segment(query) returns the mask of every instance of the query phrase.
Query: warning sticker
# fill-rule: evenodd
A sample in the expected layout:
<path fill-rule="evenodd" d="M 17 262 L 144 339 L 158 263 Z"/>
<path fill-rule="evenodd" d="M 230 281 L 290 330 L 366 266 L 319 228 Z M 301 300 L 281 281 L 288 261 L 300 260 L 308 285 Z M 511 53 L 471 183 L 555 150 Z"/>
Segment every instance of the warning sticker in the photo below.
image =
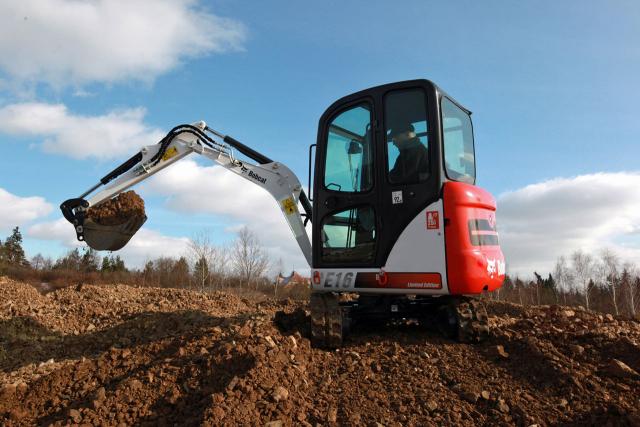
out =
<path fill-rule="evenodd" d="M 174 146 L 166 150 L 166 151 L 162 157 L 162 161 L 166 161 L 174 157 L 178 154 L 178 151 L 176 147 Z"/>
<path fill-rule="evenodd" d="M 427 211 L 426 214 L 426 221 L 427 229 L 439 229 L 439 212 L 437 211 Z"/>
<path fill-rule="evenodd" d="M 392 204 L 402 204 L 403 202 L 403 194 L 401 190 L 399 191 L 393 191 L 392 194 Z"/>
<path fill-rule="evenodd" d="M 289 197 L 289 198 L 282 200 L 281 203 L 283 211 L 288 215 L 291 215 L 297 213 L 297 207 L 292 197 Z"/>

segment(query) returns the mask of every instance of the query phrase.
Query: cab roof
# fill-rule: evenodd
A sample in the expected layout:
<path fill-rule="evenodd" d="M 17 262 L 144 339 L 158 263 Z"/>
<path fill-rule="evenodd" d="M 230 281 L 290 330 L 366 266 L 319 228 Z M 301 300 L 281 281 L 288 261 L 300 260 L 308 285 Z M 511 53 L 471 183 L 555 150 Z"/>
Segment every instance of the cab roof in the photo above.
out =
<path fill-rule="evenodd" d="M 429 89 L 435 93 L 438 100 L 441 96 L 445 96 L 467 113 L 471 115 L 471 111 L 467 109 L 433 82 L 427 79 L 415 79 L 413 80 L 409 80 L 390 83 L 371 87 L 345 96 L 337 100 L 327 108 L 323 115 L 323 117 L 329 114 L 337 108 L 345 104 L 348 104 L 359 99 L 369 96 L 383 95 L 388 91 L 406 88 L 417 87 L 421 87 Z"/>

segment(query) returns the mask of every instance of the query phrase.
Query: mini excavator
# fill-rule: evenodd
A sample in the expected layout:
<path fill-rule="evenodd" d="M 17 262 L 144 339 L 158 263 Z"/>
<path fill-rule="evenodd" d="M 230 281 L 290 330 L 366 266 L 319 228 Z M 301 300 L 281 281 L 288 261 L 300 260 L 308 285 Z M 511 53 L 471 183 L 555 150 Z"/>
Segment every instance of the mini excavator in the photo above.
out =
<path fill-rule="evenodd" d="M 373 87 L 341 98 L 329 107 L 320 118 L 316 143 L 309 146 L 309 178 L 307 194 L 294 173 L 285 165 L 270 159 L 231 137 L 213 129 L 203 122 L 176 126 L 155 145 L 146 146 L 77 198 L 66 200 L 61 206 L 62 214 L 75 228 L 78 240 L 97 250 L 117 250 L 123 247 L 142 225 L 146 218 L 133 218 L 121 225 L 103 226 L 86 217 L 87 210 L 115 196 L 192 153 L 201 155 L 268 191 L 276 201 L 310 267 L 312 292 L 310 301 L 312 342 L 316 347 L 338 348 L 350 327 L 361 322 L 376 324 L 395 319 L 416 319 L 420 324 L 437 327 L 445 335 L 463 342 L 477 342 L 489 335 L 487 313 L 480 299 L 472 297 L 500 288 L 505 274 L 505 261 L 499 243 L 496 225 L 496 201 L 488 192 L 476 186 L 476 167 L 471 113 L 429 80 L 413 80 Z M 341 298 L 342 294 L 357 294 L 357 298 Z M 305 228 L 311 222 L 311 240 Z"/>

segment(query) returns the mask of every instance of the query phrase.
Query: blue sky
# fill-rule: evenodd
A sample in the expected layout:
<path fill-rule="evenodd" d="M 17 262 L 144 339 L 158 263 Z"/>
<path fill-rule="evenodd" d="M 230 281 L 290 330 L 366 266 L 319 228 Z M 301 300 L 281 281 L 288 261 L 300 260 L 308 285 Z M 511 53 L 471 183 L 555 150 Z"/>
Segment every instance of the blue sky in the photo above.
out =
<path fill-rule="evenodd" d="M 428 77 L 473 112 L 479 185 L 512 204 L 505 208 L 504 239 L 512 232 L 512 265 L 517 270 L 551 268 L 552 258 L 581 247 L 591 251 L 606 243 L 631 259 L 640 259 L 639 216 L 632 213 L 640 198 L 637 184 L 640 125 L 635 107 L 640 99 L 640 3 L 632 1 L 601 2 L 507 1 L 460 2 L 385 1 L 321 2 L 180 1 L 176 0 L 123 2 L 119 9 L 124 16 L 109 26 L 112 9 L 101 1 L 87 2 L 93 10 L 69 0 L 32 1 L 0 6 L 0 89 L 0 188 L 20 199 L 40 197 L 53 207 L 28 215 L 0 214 L 0 233 L 7 233 L 12 218 L 25 230 L 25 246 L 30 254 L 41 251 L 54 256 L 68 249 L 68 237 L 52 230 L 60 216 L 57 205 L 66 198 L 76 196 L 145 143 L 177 124 L 200 120 L 289 165 L 306 185 L 307 146 L 315 141 L 318 119 L 326 107 L 339 97 L 367 87 L 400 80 Z M 181 240 L 208 226 L 217 242 L 230 242 L 237 225 L 264 228 L 257 217 L 189 205 L 178 209 L 156 183 L 143 190 L 150 215 L 145 227 L 160 235 Z M 115 126 L 122 122 L 140 125 L 125 147 L 97 146 L 106 133 L 84 143 L 43 122 L 17 126 L 13 105 L 65 106 L 64 113 L 37 115 L 25 107 L 21 114 L 36 121 L 62 117 L 69 128 L 82 128 L 84 121 L 116 114 Z M 593 211 L 596 231 L 586 232 L 583 224 L 557 244 L 553 229 L 526 230 L 516 224 L 526 222 L 533 203 L 551 218 L 564 217 L 559 230 L 580 222 L 576 209 Z M 302 267 L 292 242 L 282 243 L 279 236 L 263 235 L 276 256 L 283 256 L 289 265 Z M 57 18 L 88 14 L 105 28 L 101 31 L 71 20 L 66 27 L 55 24 Z M 602 215 L 598 195 L 613 192 L 623 198 Z M 564 188 L 585 195 L 572 205 L 562 205 Z M 526 249 L 546 239 L 555 243 L 556 251 Z M 138 248 L 133 261 L 158 254 Z M 204 177 L 214 173 L 199 161 Z M 127 26 L 124 18 L 132 18 L 137 25 Z M 46 53 L 60 49 L 59 59 Z"/>

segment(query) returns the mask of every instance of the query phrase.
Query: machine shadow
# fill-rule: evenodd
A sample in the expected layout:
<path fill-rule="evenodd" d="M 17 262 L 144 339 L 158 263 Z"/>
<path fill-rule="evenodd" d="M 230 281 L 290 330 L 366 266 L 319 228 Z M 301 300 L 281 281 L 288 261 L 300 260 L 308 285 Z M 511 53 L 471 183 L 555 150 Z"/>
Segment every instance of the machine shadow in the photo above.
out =
<path fill-rule="evenodd" d="M 146 312 L 133 315 L 123 322 L 110 328 L 82 335 L 68 335 L 49 329 L 30 316 L 23 316 L 0 320 L 0 371 L 9 372 L 30 364 L 37 364 L 48 360 L 73 359 L 84 357 L 90 358 L 96 356 L 112 347 L 135 347 L 197 329 L 216 326 L 230 318 L 214 317 L 200 311 L 188 310 L 176 312 Z"/>
<path fill-rule="evenodd" d="M 534 343 L 526 338 L 506 340 L 500 337 L 494 336 L 481 344 L 472 347 L 480 358 L 484 359 L 487 364 L 503 370 L 516 381 L 530 388 L 534 395 L 541 394 L 562 398 L 573 393 L 579 394 L 584 392 L 585 384 L 581 384 L 572 373 L 571 367 L 560 363 L 553 355 L 537 348 Z M 508 357 L 501 357 L 497 350 L 497 346 L 502 346 Z"/>
<path fill-rule="evenodd" d="M 571 420 L 561 422 L 556 425 L 559 427 L 572 427 L 595 426 L 636 426 L 640 420 L 639 416 L 634 414 L 622 414 L 613 405 L 607 408 L 601 408 L 590 411 L 583 412 L 577 415 Z"/>
<path fill-rule="evenodd" d="M 176 399 L 169 395 L 165 395 L 156 400 L 152 406 L 153 415 L 149 416 L 137 421 L 135 425 L 154 426 L 174 425 L 189 426 L 196 426 L 203 425 L 206 420 L 210 423 L 215 421 L 219 415 L 214 409 L 218 407 L 224 412 L 234 408 L 225 407 L 213 397 L 233 390 L 236 381 L 245 377 L 248 372 L 255 367 L 255 360 L 252 355 L 236 353 L 229 355 L 213 354 L 203 358 L 193 357 L 183 360 L 184 367 L 175 383 L 181 385 L 180 397 Z M 186 385 L 195 382 L 194 386 Z"/>
<path fill-rule="evenodd" d="M 385 321 L 372 319 L 367 321 L 359 321 L 351 327 L 343 342 L 343 347 L 347 348 L 360 345 L 363 341 L 378 340 L 391 343 L 414 343 L 423 342 L 427 339 L 436 343 L 453 342 L 442 335 L 438 330 L 437 325 L 425 324 L 419 324 L 413 321 Z M 307 339 L 311 339 L 311 318 L 307 311 L 302 308 L 297 308 L 294 312 L 277 311 L 273 320 L 275 325 L 283 335 L 292 335 L 298 333 Z"/>
<path fill-rule="evenodd" d="M 108 396 L 113 396 L 114 392 L 127 390 L 131 381 L 138 380 L 141 388 L 150 388 L 153 401 L 149 414 L 137 419 L 118 421 L 138 425 L 201 425 L 205 419 L 206 411 L 213 405 L 212 394 L 224 392 L 234 377 L 243 377 L 255 364 L 252 355 L 229 351 L 225 346 L 217 345 L 218 339 L 207 340 L 208 328 L 244 320 L 245 316 L 227 318 L 210 316 L 200 311 L 188 311 L 172 313 L 145 313 L 111 329 L 103 331 L 100 340 L 103 345 L 67 352 L 67 357 L 93 356 L 107 350 L 123 336 L 123 331 L 134 329 L 142 338 L 131 342 L 128 348 L 135 352 L 134 347 L 157 341 L 161 345 L 143 353 L 147 356 L 132 357 L 130 364 L 117 363 L 106 369 L 100 369 L 100 358 L 90 364 L 91 374 L 99 379 L 83 389 L 79 396 L 56 411 L 38 419 L 37 424 L 46 425 L 70 421 L 69 414 L 71 409 L 89 408 L 93 405 L 97 389 L 103 386 Z M 165 369 L 169 365 L 177 377 L 168 382 L 158 379 L 152 385 L 147 379 L 147 373 Z M 210 352 L 183 355 L 181 351 L 197 340 L 209 345 Z M 75 339 L 77 343 L 89 343 L 95 338 L 97 334 L 89 334 Z M 55 374 L 62 378 L 73 377 L 73 366 Z M 66 341 L 67 346 L 75 345 Z M 158 328 L 159 322 L 165 326 Z"/>
<path fill-rule="evenodd" d="M 594 364 L 601 367 L 614 358 L 622 361 L 633 369 L 640 369 L 640 355 L 636 346 L 622 336 L 614 338 L 604 338 L 598 334 L 564 335 L 560 332 L 549 330 L 541 334 L 528 334 L 527 331 L 536 326 L 526 319 L 526 307 L 509 304 L 488 304 L 489 315 L 510 317 L 520 319 L 511 327 L 522 332 L 516 339 L 495 332 L 483 345 L 475 346 L 476 351 L 486 362 L 504 370 L 515 379 L 530 386 L 534 391 L 561 399 L 573 394 L 578 395 L 588 394 L 590 390 L 601 390 L 604 386 L 593 376 L 603 376 L 602 372 L 597 371 L 587 375 L 579 367 L 585 363 Z M 500 344 L 510 356 L 506 358 L 498 356 L 495 348 Z M 587 347 L 591 350 L 588 355 L 575 352 L 577 346 Z"/>

